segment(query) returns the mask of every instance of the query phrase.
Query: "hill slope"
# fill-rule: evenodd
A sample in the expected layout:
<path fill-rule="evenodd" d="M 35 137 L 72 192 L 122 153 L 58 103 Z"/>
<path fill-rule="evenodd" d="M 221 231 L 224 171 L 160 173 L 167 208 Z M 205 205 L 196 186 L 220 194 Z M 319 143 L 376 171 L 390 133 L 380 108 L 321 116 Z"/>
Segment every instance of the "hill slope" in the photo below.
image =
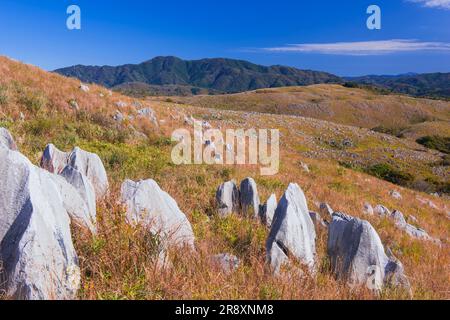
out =
<path fill-rule="evenodd" d="M 353 88 L 348 88 L 338 85 L 322 85 L 313 86 L 265 89 L 250 92 L 228 95 L 198 96 L 173 99 L 179 102 L 207 108 L 247 111 L 277 114 L 294 115 L 314 118 L 342 124 L 370 128 L 381 126 L 391 130 L 398 131 L 416 124 L 431 121 L 441 121 L 446 122 L 450 121 L 450 102 L 437 100 L 421 99 L 397 95 L 384 95 L 368 90 Z"/>
<path fill-rule="evenodd" d="M 115 67 L 107 66 L 85 66 L 79 65 L 61 69 L 55 70 L 59 74 L 77 78 L 84 82 L 97 84 L 112 88 L 128 83 L 164 86 L 169 85 L 190 86 L 224 93 L 241 92 L 260 88 L 315 84 L 320 83 L 340 82 L 341 78 L 327 73 L 297 69 L 292 67 L 276 66 L 265 67 L 244 61 L 228 59 L 207 59 L 191 61 L 185 61 L 175 57 L 157 57 L 151 60 L 136 65 L 130 64 Z"/>

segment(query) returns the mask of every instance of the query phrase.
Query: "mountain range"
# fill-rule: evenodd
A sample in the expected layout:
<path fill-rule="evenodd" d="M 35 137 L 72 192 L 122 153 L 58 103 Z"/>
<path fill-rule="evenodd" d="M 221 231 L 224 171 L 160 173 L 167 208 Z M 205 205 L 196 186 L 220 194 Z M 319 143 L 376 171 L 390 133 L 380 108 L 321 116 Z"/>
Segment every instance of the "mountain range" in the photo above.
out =
<path fill-rule="evenodd" d="M 384 75 L 382 76 L 373 75 L 349 78 L 345 78 L 345 80 L 357 83 L 361 85 L 370 85 L 397 93 L 407 94 L 418 97 L 450 97 L 450 73 L 435 73 L 419 74 L 410 73 L 406 74 L 393 76 Z"/>
<path fill-rule="evenodd" d="M 172 56 L 167 57 L 158 57 L 139 64 L 129 64 L 118 66 L 93 66 L 77 65 L 53 71 L 69 77 L 74 77 L 85 83 L 95 83 L 129 95 L 138 96 L 158 95 L 169 96 L 185 96 L 203 94 L 219 94 L 236 93 L 265 88 L 300 86 L 327 83 L 346 84 L 352 86 L 366 86 L 378 88 L 384 91 L 424 97 L 450 97 L 450 73 L 410 74 L 395 76 L 374 76 L 352 77 L 343 78 L 329 73 L 309 70 L 303 70 L 286 66 L 264 66 L 245 61 L 221 58 L 194 60 L 183 60 Z"/>

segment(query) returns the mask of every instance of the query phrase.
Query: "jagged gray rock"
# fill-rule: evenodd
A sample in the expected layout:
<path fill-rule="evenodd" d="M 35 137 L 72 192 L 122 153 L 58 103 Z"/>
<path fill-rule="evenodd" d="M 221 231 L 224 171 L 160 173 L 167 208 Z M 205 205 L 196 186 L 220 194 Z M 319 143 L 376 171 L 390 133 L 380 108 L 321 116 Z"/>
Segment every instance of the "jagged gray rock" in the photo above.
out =
<path fill-rule="evenodd" d="M 225 253 L 221 253 L 223 254 L 213 255 L 212 260 L 213 264 L 215 264 L 226 274 L 230 274 L 236 270 L 239 267 L 240 263 L 239 259 L 236 256 Z"/>
<path fill-rule="evenodd" d="M 258 218 L 259 212 L 260 200 L 257 188 L 257 185 L 253 178 L 249 177 L 241 181 L 240 188 L 240 201 L 241 209 L 244 214 L 252 214 L 254 218 Z M 253 212 L 248 212 L 251 210 Z"/>
<path fill-rule="evenodd" d="M 149 119 L 155 126 L 158 126 L 158 121 L 155 113 L 153 109 L 149 107 L 145 107 L 147 108 L 143 108 L 137 111 L 138 117 L 145 118 Z"/>
<path fill-rule="evenodd" d="M 380 291 L 384 285 L 388 283 L 395 285 L 402 285 L 409 289 L 409 283 L 403 271 L 403 267 L 400 262 L 393 257 L 388 257 L 385 252 L 384 247 L 378 234 L 369 222 L 352 217 L 339 212 L 333 213 L 333 219 L 329 227 L 327 250 L 328 256 L 330 257 L 331 267 L 337 278 L 346 281 L 352 285 L 365 285 L 370 289 Z"/>
<path fill-rule="evenodd" d="M 57 174 L 61 173 L 67 164 L 68 160 L 68 153 L 61 151 L 52 144 L 48 144 L 45 149 L 41 158 L 40 167 L 52 173 L 56 173 Z"/>
<path fill-rule="evenodd" d="M 391 190 L 389 193 L 390 196 L 395 199 L 400 200 L 402 199 L 402 195 L 396 190 Z"/>
<path fill-rule="evenodd" d="M 116 111 L 115 115 L 113 116 L 113 120 L 114 120 L 120 123 L 124 121 L 125 117 L 124 116 L 120 111 Z"/>
<path fill-rule="evenodd" d="M 239 191 L 234 181 L 229 181 L 220 185 L 216 192 L 216 199 L 218 210 L 218 212 L 221 217 L 225 217 L 231 214 L 231 213 L 235 213 L 239 212 Z"/>
<path fill-rule="evenodd" d="M 283 196 L 280 200 L 276 209 L 270 233 L 266 243 L 267 261 L 275 274 L 279 273 L 281 267 L 285 264 L 289 263 L 289 259 L 295 259 L 301 263 L 305 264 L 311 271 L 315 271 L 315 258 L 316 252 L 315 243 L 316 235 L 314 225 L 309 213 L 305 196 L 298 184 L 291 183 Z"/>
<path fill-rule="evenodd" d="M 71 108 L 76 111 L 79 111 L 80 109 L 80 108 L 76 100 L 71 99 L 68 103 Z"/>
<path fill-rule="evenodd" d="M 107 194 L 109 186 L 106 170 L 99 156 L 93 153 L 88 152 L 76 147 L 70 152 L 63 152 L 56 148 L 53 144 L 49 144 L 45 149 L 41 159 L 40 166 L 50 172 L 60 174 L 64 169 L 68 165 L 77 170 L 88 178 L 94 188 L 97 199 L 103 198 Z"/>
<path fill-rule="evenodd" d="M 391 213 L 390 217 L 394 220 L 395 225 L 400 229 L 406 232 L 411 237 L 423 240 L 439 242 L 441 241 L 434 239 L 424 230 L 407 223 L 402 212 L 396 210 Z"/>
<path fill-rule="evenodd" d="M 64 177 L 57 175 L 51 173 L 50 177 L 57 186 L 59 190 L 63 203 L 63 205 L 69 215 L 72 222 L 81 227 L 87 229 L 93 233 L 96 233 L 96 222 L 95 217 L 96 209 L 92 212 L 92 208 L 89 208 L 89 205 L 76 188 L 69 183 Z"/>
<path fill-rule="evenodd" d="M 96 216 L 96 200 L 94 188 L 91 183 L 87 177 L 77 170 L 69 165 L 68 164 L 60 174 L 71 186 L 73 186 L 80 196 L 81 200 L 76 199 L 72 199 L 73 202 L 78 203 L 81 201 L 84 201 L 87 207 L 89 215 L 85 215 L 81 216 L 78 215 L 74 216 L 78 223 L 88 227 L 91 231 L 95 232 Z"/>
<path fill-rule="evenodd" d="M 300 167 L 307 173 L 311 172 L 310 171 L 309 167 L 306 163 L 302 162 L 300 162 Z"/>
<path fill-rule="evenodd" d="M 0 290 L 4 290 L 8 297 L 16 299 L 38 300 L 47 299 L 74 299 L 80 283 L 80 271 L 78 265 L 78 259 L 72 241 L 70 230 L 70 221 L 67 209 L 74 209 L 69 207 L 60 191 L 60 185 L 71 187 L 63 179 L 33 165 L 28 159 L 18 152 L 4 148 L 0 148 L 0 175 L 2 179 L 0 186 L 0 264 L 4 266 L 0 278 Z"/>
<path fill-rule="evenodd" d="M 17 146 L 12 136 L 8 130 L 6 128 L 0 127 L 0 147 L 2 146 L 7 148 L 11 150 L 17 150 Z"/>
<path fill-rule="evenodd" d="M 259 213 L 261 221 L 263 224 L 270 228 L 272 224 L 273 220 L 273 219 L 277 205 L 276 195 L 272 194 L 264 204 L 260 206 L 260 211 Z"/>
<path fill-rule="evenodd" d="M 98 198 L 103 198 L 108 193 L 109 185 L 107 175 L 104 165 L 99 156 L 96 154 L 85 151 L 77 147 L 76 146 L 69 155 L 68 160 L 68 164 L 86 176 L 91 182 L 94 188 L 96 194 Z"/>
<path fill-rule="evenodd" d="M 374 213 L 378 214 L 381 217 L 388 217 L 390 215 L 391 211 L 386 207 L 382 205 L 377 205 L 374 209 Z"/>
<path fill-rule="evenodd" d="M 194 249 L 194 234 L 190 223 L 185 214 L 181 211 L 176 202 L 170 195 L 162 190 L 154 180 L 149 179 L 136 182 L 127 179 L 122 185 L 121 192 L 121 201 L 127 205 L 127 220 L 131 223 L 137 224 L 138 223 L 142 224 L 149 228 L 152 233 L 159 236 L 164 243 L 180 246 L 187 245 Z"/>
<path fill-rule="evenodd" d="M 84 92 L 89 92 L 90 90 L 89 86 L 85 85 L 86 84 L 81 84 L 79 88 Z"/>
<path fill-rule="evenodd" d="M 374 214 L 374 210 L 371 204 L 367 203 L 365 203 L 363 207 L 363 213 L 368 215 L 372 215 Z"/>
<path fill-rule="evenodd" d="M 119 108 L 124 108 L 128 106 L 129 105 L 125 102 L 121 101 L 118 101 L 114 104 Z"/>

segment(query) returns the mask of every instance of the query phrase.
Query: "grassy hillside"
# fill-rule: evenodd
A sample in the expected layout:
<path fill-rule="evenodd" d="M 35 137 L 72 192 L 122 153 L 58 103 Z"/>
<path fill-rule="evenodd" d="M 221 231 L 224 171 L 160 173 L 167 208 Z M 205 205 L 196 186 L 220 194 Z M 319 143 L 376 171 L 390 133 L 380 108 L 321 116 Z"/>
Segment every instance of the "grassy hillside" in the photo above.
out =
<path fill-rule="evenodd" d="M 276 278 L 265 273 L 265 255 L 264 244 L 268 231 L 255 221 L 236 215 L 220 220 L 215 213 L 214 196 L 217 186 L 227 179 L 240 180 L 248 176 L 255 177 L 263 202 L 273 192 L 279 199 L 290 181 L 298 183 L 305 192 L 310 210 L 317 210 L 316 202 L 328 202 L 333 208 L 370 221 L 384 242 L 403 263 L 411 282 L 414 299 L 449 299 L 449 275 L 450 253 L 448 249 L 450 200 L 395 185 L 366 173 L 374 165 L 382 163 L 410 176 L 413 182 L 449 182 L 448 168 L 440 164 L 443 154 L 426 148 L 409 139 L 403 139 L 362 128 L 346 126 L 321 120 L 278 114 L 256 113 L 214 109 L 228 105 L 212 105 L 208 108 L 198 107 L 205 97 L 177 104 L 169 100 L 158 101 L 133 99 L 94 85 L 86 93 L 79 89 L 80 82 L 0 57 L 0 126 L 7 126 L 15 137 L 21 151 L 37 164 L 46 144 L 51 142 L 64 151 L 76 145 L 100 155 L 108 172 L 112 190 L 110 196 L 98 205 L 99 232 L 97 237 L 74 229 L 75 244 L 82 270 L 82 289 L 79 294 L 80 299 L 353 299 L 406 298 L 404 294 L 388 287 L 379 297 L 363 289 L 352 290 L 346 285 L 336 281 L 329 271 L 326 253 L 326 231 L 318 229 L 317 247 L 320 273 L 313 279 L 295 274 Z M 209 121 L 216 128 L 279 128 L 281 132 L 281 169 L 276 176 L 260 177 L 258 168 L 253 166 L 175 166 L 170 162 L 171 143 L 168 138 L 174 129 L 185 126 L 183 118 L 188 115 Z M 125 178 L 138 179 L 154 178 L 175 199 L 192 224 L 196 238 L 197 252 L 188 256 L 182 252 L 172 252 L 172 268 L 159 272 L 146 231 L 125 224 L 125 209 L 117 203 L 120 185 Z M 397 229 L 390 219 L 362 215 L 362 206 L 366 201 L 402 211 L 406 217 L 415 216 L 420 226 L 442 241 L 441 248 L 430 242 L 415 240 Z M 155 110 L 160 123 L 158 128 L 145 120 L 128 120 L 118 123 L 111 119 L 118 108 L 125 115 L 136 115 L 136 106 L 149 105 Z M 238 270 L 229 276 L 218 271 L 211 262 L 210 255 L 225 252 L 237 255 L 243 261 Z M 330 87 L 319 86 L 292 93 L 255 92 L 247 94 L 261 102 L 273 103 L 273 95 L 298 94 L 307 98 L 330 94 Z M 441 102 L 415 99 L 418 113 L 445 119 L 449 106 Z M 336 95 L 335 101 L 368 95 L 362 91 L 331 87 Z M 345 114 L 353 121 L 375 126 L 381 118 L 376 112 L 369 112 L 363 120 L 349 113 Z M 398 113 L 412 119 L 404 97 L 392 97 L 399 107 Z M 394 199 L 388 193 L 397 189 L 404 197 L 400 200 Z M 310 172 L 302 170 L 301 161 L 308 164 Z M 122 108 L 116 107 L 119 101 L 128 105 Z M 433 202 L 435 207 L 424 204 L 424 200 Z M 345 139 L 351 140 L 351 145 L 341 143 Z M 72 107 L 75 100 L 79 110 Z M 427 106 L 420 112 L 422 103 Z"/>
<path fill-rule="evenodd" d="M 185 97 L 176 99 L 177 102 L 208 108 L 231 110 L 250 111 L 263 113 L 295 115 L 330 121 L 337 123 L 368 128 L 374 128 L 379 126 L 400 131 L 414 125 L 426 122 L 442 121 L 446 122 L 450 121 L 450 102 L 434 100 L 420 99 L 396 95 L 384 95 L 368 90 L 348 88 L 338 85 L 312 85 L 314 86 L 265 89 L 230 95 Z"/>

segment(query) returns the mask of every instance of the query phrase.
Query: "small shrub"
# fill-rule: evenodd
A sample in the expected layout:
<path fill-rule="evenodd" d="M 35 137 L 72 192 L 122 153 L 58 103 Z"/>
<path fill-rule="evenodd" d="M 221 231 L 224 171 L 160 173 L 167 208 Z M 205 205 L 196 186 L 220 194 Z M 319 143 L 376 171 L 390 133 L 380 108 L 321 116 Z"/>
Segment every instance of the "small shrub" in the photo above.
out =
<path fill-rule="evenodd" d="M 440 163 L 444 166 L 450 166 L 450 155 L 446 154 L 448 155 L 444 155 L 442 158 L 442 163 Z"/>
<path fill-rule="evenodd" d="M 398 137 L 399 138 L 403 137 L 403 131 L 407 128 L 403 127 L 387 127 L 381 125 L 371 129 L 372 131 L 382 133 L 387 134 Z"/>
<path fill-rule="evenodd" d="M 446 137 L 438 136 L 434 135 L 436 136 L 425 136 L 416 140 L 416 142 L 428 148 L 437 150 L 444 153 L 449 154 L 450 154 L 450 137 Z"/>
<path fill-rule="evenodd" d="M 161 147 L 170 146 L 174 144 L 171 139 L 170 137 L 161 136 L 155 135 L 157 134 L 153 134 L 148 136 L 149 141 L 149 145 L 153 145 L 159 147 Z"/>
<path fill-rule="evenodd" d="M 259 184 L 270 190 L 283 189 L 286 187 L 284 183 L 281 181 L 276 179 L 272 179 L 262 178 L 259 177 L 255 179 L 258 181 L 256 181 L 259 186 Z"/>
<path fill-rule="evenodd" d="M 433 117 L 428 115 L 420 115 L 414 114 L 416 115 L 413 115 L 410 121 L 411 124 L 417 124 L 421 123 L 434 121 L 437 120 Z"/>
<path fill-rule="evenodd" d="M 232 174 L 233 170 L 229 168 L 225 168 L 221 170 L 220 174 L 221 178 L 226 179 L 224 180 L 229 180 Z"/>
<path fill-rule="evenodd" d="M 52 119 L 39 117 L 39 118 L 27 122 L 25 128 L 27 132 L 34 136 L 42 136 L 46 134 L 50 133 L 54 125 Z"/>
<path fill-rule="evenodd" d="M 361 171 L 361 167 L 358 165 L 352 162 L 340 161 L 339 160 L 339 165 L 347 169 L 350 169 L 356 171 Z"/>
<path fill-rule="evenodd" d="M 197 175 L 195 178 L 196 181 L 199 186 L 206 186 L 206 180 L 205 176 L 201 175 Z"/>
<path fill-rule="evenodd" d="M 413 181 L 413 177 L 411 174 L 403 172 L 399 170 L 394 168 L 388 164 L 384 163 L 380 163 L 382 164 L 377 164 L 372 166 L 367 169 L 367 173 L 395 184 L 401 185 L 405 186 L 409 184 Z"/>

